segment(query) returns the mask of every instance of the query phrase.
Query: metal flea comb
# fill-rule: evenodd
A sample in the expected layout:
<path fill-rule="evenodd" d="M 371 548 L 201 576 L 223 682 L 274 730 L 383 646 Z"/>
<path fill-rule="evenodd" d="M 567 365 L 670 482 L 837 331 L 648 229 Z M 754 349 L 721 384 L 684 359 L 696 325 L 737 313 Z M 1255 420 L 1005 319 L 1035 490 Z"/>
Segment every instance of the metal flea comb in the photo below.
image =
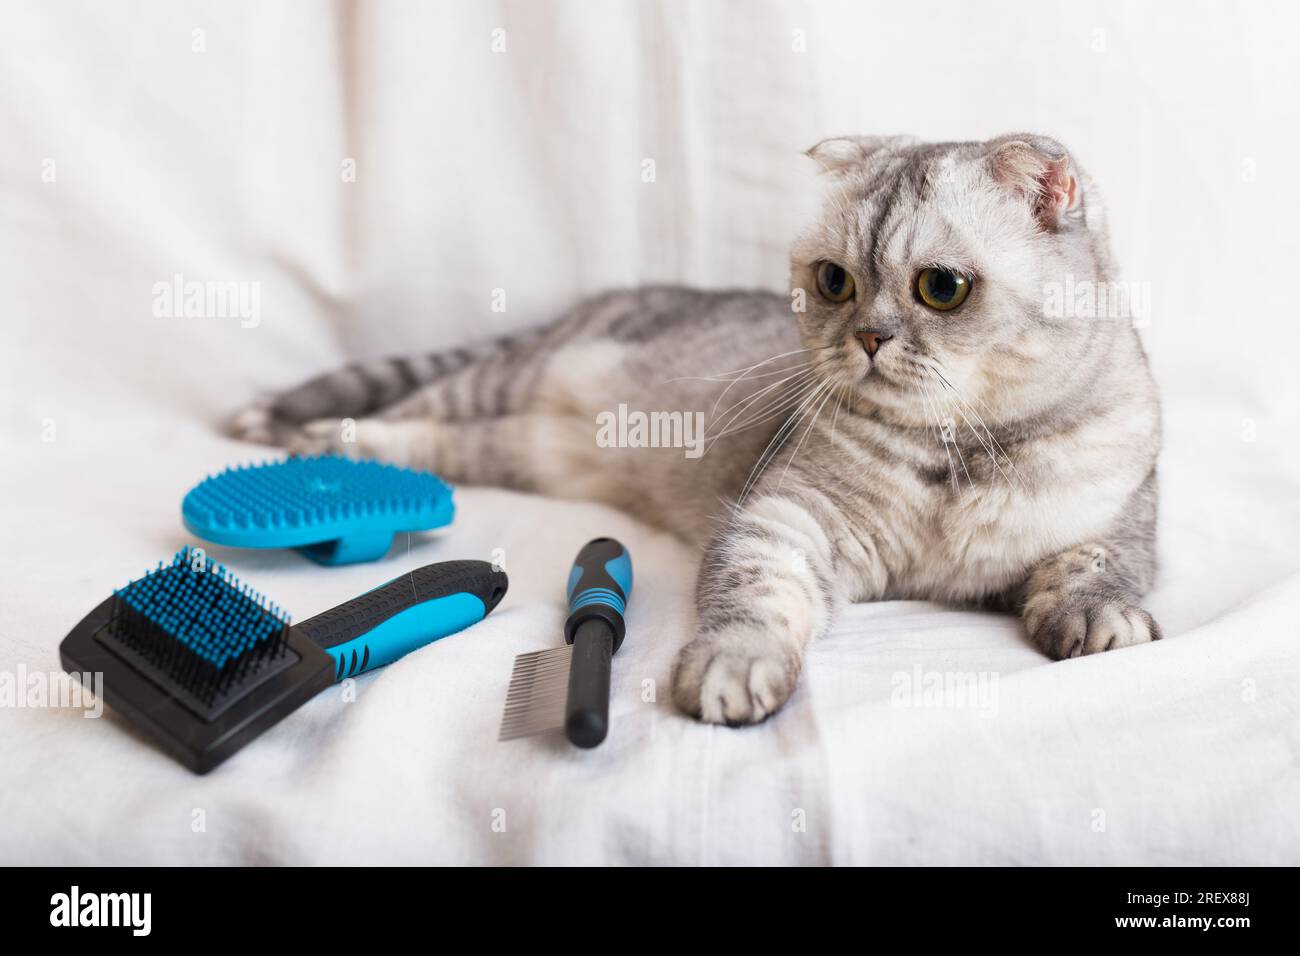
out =
<path fill-rule="evenodd" d="M 503 741 L 563 729 L 570 743 L 589 749 L 604 741 L 607 732 L 612 655 L 621 647 L 625 632 L 624 612 L 632 587 L 632 567 L 628 551 L 613 538 L 597 538 L 587 543 L 578 554 L 568 579 L 569 616 L 565 625 L 565 646 L 517 655 L 509 685 L 499 739 Z"/>

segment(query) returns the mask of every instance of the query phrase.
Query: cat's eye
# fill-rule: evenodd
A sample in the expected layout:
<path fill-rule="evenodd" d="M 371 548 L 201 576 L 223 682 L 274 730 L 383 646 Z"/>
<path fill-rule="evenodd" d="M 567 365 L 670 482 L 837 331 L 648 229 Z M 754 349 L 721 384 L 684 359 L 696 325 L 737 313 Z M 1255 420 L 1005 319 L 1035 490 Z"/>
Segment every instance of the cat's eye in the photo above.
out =
<path fill-rule="evenodd" d="M 842 303 L 849 300 L 853 296 L 855 289 L 854 278 L 841 265 L 828 261 L 822 261 L 817 268 L 817 277 L 818 289 L 822 296 L 834 303 Z"/>
<path fill-rule="evenodd" d="M 918 274 L 916 282 L 916 292 L 923 304 L 940 311 L 947 311 L 957 308 L 965 301 L 972 287 L 972 281 L 961 275 L 941 268 L 926 268 Z"/>

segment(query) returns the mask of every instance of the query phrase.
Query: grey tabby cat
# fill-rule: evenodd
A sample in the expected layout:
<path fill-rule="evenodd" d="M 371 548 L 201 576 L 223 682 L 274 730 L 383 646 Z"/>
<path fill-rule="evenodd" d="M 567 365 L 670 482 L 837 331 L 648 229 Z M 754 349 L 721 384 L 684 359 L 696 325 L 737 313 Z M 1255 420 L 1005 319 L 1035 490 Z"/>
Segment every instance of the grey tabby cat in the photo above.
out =
<path fill-rule="evenodd" d="M 1036 135 L 1011 135 L 980 143 L 922 144 L 908 137 L 830 139 L 808 151 L 830 178 L 829 199 L 818 223 L 795 243 L 791 263 L 791 295 L 656 287 L 606 294 L 581 304 L 551 324 L 476 348 L 351 366 L 279 395 L 237 416 L 235 433 L 303 453 L 338 452 L 433 470 L 452 480 L 606 501 L 701 545 L 697 631 L 674 662 L 674 699 L 681 709 L 706 721 L 735 725 L 760 721 L 781 708 L 796 686 L 804 650 L 847 601 L 927 599 L 1016 609 L 1033 644 L 1057 660 L 1156 640 L 1160 628 L 1136 603 L 1153 582 L 1160 411 L 1157 391 L 1131 321 L 1049 317 L 1043 304 L 1054 283 L 1110 280 L 1111 265 L 1103 207 L 1095 188 L 1060 144 Z M 598 417 L 622 404 L 633 410 L 700 411 L 709 415 L 704 454 L 689 458 L 681 448 L 607 448 L 595 441 Z"/>

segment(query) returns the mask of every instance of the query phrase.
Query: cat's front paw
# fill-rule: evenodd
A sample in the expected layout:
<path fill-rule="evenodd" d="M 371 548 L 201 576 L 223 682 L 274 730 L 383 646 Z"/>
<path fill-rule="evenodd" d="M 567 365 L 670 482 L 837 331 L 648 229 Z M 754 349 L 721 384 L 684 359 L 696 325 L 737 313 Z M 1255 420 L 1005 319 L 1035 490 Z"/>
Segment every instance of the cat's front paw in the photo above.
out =
<path fill-rule="evenodd" d="M 1161 630 L 1150 614 L 1144 610 L 1121 600 L 1088 596 L 1066 595 L 1060 598 L 1054 591 L 1033 597 L 1025 606 L 1024 619 L 1028 633 L 1034 644 L 1053 659 L 1059 660 L 1131 646 L 1161 639 Z"/>
<path fill-rule="evenodd" d="M 680 651 L 674 664 L 672 681 L 674 702 L 682 711 L 706 722 L 735 726 L 760 722 L 778 710 L 788 699 L 796 686 L 801 664 L 800 652 L 790 642 L 759 633 L 729 631 L 702 634 Z"/>

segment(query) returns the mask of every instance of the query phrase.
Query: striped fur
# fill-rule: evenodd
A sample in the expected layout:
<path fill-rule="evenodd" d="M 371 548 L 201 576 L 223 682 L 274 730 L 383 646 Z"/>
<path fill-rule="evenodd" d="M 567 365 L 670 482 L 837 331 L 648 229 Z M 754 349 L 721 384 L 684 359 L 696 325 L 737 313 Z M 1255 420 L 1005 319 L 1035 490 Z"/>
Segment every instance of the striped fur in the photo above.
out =
<path fill-rule="evenodd" d="M 600 295 L 539 330 L 474 349 L 346 369 L 309 382 L 237 417 L 237 434 L 286 444 L 296 452 L 338 451 L 432 469 L 455 481 L 494 484 L 612 503 L 702 546 L 697 631 L 674 665 L 674 699 L 683 710 L 705 720 L 739 725 L 775 713 L 796 687 L 804 649 L 846 602 L 909 597 L 1004 607 L 1022 614 L 1030 640 L 1052 658 L 1076 656 L 1158 639 L 1160 629 L 1136 603 L 1152 582 L 1160 412 L 1157 392 L 1132 322 L 1105 318 L 1059 320 L 1044 313 L 1045 290 L 1052 282 L 1111 279 L 1104 212 L 1096 189 L 1059 143 L 1020 134 L 983 143 L 923 144 L 901 137 L 832 139 L 810 151 L 831 181 L 824 214 L 793 246 L 790 298 L 766 293 L 652 287 Z M 692 459 L 679 448 L 600 447 L 597 418 L 621 405 L 645 411 L 703 412 L 708 422 L 706 452 Z M 939 313 L 918 301 L 915 276 L 929 266 L 973 276 L 973 291 L 958 310 Z M 840 305 L 818 292 L 817 267 L 835 261 L 856 280 L 855 295 Z M 871 359 L 856 334 L 867 328 L 890 336 Z"/>

